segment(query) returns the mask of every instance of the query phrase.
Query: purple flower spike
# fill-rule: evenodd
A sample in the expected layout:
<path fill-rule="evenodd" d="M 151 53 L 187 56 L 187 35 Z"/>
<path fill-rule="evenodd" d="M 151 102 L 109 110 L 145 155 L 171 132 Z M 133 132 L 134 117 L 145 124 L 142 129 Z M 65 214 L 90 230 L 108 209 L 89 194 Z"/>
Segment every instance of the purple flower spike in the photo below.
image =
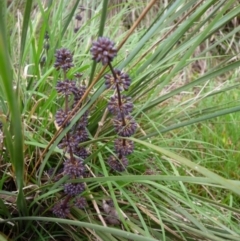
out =
<path fill-rule="evenodd" d="M 102 65 L 106 65 L 112 61 L 117 54 L 117 49 L 113 46 L 116 44 L 109 39 L 105 37 L 99 37 L 97 41 L 94 41 L 90 50 L 93 60 L 95 60 L 97 62 L 102 62 Z"/>

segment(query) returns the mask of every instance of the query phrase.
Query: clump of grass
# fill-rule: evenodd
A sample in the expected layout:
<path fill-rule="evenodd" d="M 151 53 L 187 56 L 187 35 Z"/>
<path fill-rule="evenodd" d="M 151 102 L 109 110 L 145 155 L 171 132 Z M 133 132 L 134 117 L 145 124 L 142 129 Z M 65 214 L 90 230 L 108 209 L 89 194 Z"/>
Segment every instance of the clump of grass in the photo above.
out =
<path fill-rule="evenodd" d="M 117 50 L 114 46 L 114 43 L 106 37 L 99 37 L 97 41 L 93 42 L 93 45 L 90 50 L 94 60 L 103 64 L 101 65 L 108 65 L 111 72 L 111 74 L 107 74 L 104 76 L 105 80 L 105 85 L 107 89 L 113 89 L 115 94 L 109 98 L 108 105 L 108 109 L 110 113 L 114 115 L 113 123 L 115 131 L 118 133 L 119 138 L 115 140 L 114 145 L 115 151 L 118 156 L 112 155 L 108 158 L 108 163 L 111 168 L 116 171 L 124 171 L 128 164 L 128 160 L 126 156 L 132 153 L 134 148 L 133 141 L 120 138 L 123 137 L 128 137 L 132 136 L 136 132 L 137 124 L 133 118 L 130 114 L 133 109 L 133 104 L 130 97 L 127 97 L 120 92 L 128 90 L 130 86 L 131 82 L 129 75 L 118 69 L 113 69 L 112 62 L 114 58 L 117 54 Z"/>
<path fill-rule="evenodd" d="M 71 179 L 77 179 L 83 177 L 85 171 L 84 160 L 88 155 L 87 150 L 83 147 L 79 147 L 80 143 L 88 140 L 88 134 L 86 129 L 88 121 L 87 117 L 88 113 L 87 111 L 75 124 L 71 129 L 64 137 L 61 141 L 58 146 L 65 151 L 63 152 L 69 155 L 64 162 L 64 166 L 62 170 L 62 175 L 66 175 Z M 73 58 L 72 53 L 67 49 L 63 48 L 57 50 L 55 55 L 56 59 L 54 66 L 58 72 L 60 69 L 63 73 L 63 80 L 58 81 L 56 87 L 57 92 L 64 97 L 64 108 L 58 110 L 55 117 L 57 123 L 59 127 L 66 127 L 70 123 L 65 121 L 71 111 L 74 107 L 81 99 L 84 94 L 86 87 L 82 85 L 77 87 L 76 81 L 67 79 L 67 73 L 73 66 Z M 84 183 L 70 183 L 72 182 L 64 184 L 64 193 L 66 196 L 59 202 L 58 200 L 53 209 L 53 213 L 57 216 L 63 218 L 70 214 L 70 208 L 74 198 L 75 198 L 75 203 L 74 203 L 77 207 L 84 208 L 86 203 L 86 199 L 79 196 L 84 192 L 85 188 Z M 73 102 L 71 105 L 71 96 L 73 96 Z M 82 75 L 78 74 L 79 78 Z"/>
<path fill-rule="evenodd" d="M 7 7 L 6 1 L 0 1 L 0 117 L 3 124 L 3 145 L 1 158 L 0 192 L 1 234 L 17 240 L 58 240 L 65 237 L 69 240 L 164 240 L 239 240 L 239 186 L 234 174 L 228 175 L 219 175 L 218 167 L 209 166 L 209 160 L 220 160 L 228 166 L 230 158 L 237 161 L 225 145 L 223 150 L 219 151 L 221 133 L 215 124 L 216 118 L 226 117 L 240 110 L 239 104 L 235 98 L 229 105 L 227 99 L 222 98 L 239 85 L 228 81 L 237 77 L 239 63 L 236 37 L 240 27 L 231 28 L 226 31 L 226 27 L 239 15 L 240 9 L 235 0 L 219 1 L 180 1 L 159 3 L 153 0 L 148 3 L 132 1 L 115 3 L 105 1 L 74 1 L 59 1 L 39 2 L 31 7 L 32 0 L 22 4 L 23 11 L 18 11 L 18 22 L 12 20 L 18 6 L 15 0 Z M 106 43 L 105 50 L 110 46 L 110 52 L 100 51 L 98 43 L 98 36 Z M 65 63 L 62 58 L 54 68 L 55 54 L 64 53 L 67 57 Z M 76 134 L 81 122 L 87 128 L 85 134 Z M 83 171 L 80 175 L 77 169 L 68 168 L 78 164 Z M 100 52 L 93 57 L 103 65 L 91 60 L 91 55 Z M 74 19 L 80 12 L 82 20 Z M 124 27 L 124 20 L 132 18 Z M 81 192 L 75 192 L 77 186 L 81 187 Z M 84 5 L 85 11 L 80 10 L 79 5 Z M 83 152 L 84 148 L 89 148 L 89 153 Z M 112 44 L 110 39 L 115 39 L 116 45 Z M 194 151 L 195 145 L 201 150 Z M 91 51 L 92 44 L 97 47 Z M 198 65 L 203 68 L 196 71 Z M 87 201 L 88 207 L 84 208 Z"/>

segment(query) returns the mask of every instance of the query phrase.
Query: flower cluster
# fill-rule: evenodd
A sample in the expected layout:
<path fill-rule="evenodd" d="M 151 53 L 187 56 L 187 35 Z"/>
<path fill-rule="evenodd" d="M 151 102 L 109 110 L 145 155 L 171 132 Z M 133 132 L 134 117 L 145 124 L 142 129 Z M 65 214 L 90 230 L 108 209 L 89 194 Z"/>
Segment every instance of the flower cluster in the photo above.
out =
<path fill-rule="evenodd" d="M 131 84 L 131 80 L 128 74 L 118 69 L 114 69 L 111 63 L 117 55 L 117 49 L 112 41 L 105 37 L 99 37 L 97 41 L 94 41 L 90 50 L 93 60 L 100 62 L 105 66 L 109 67 L 111 73 L 104 76 L 106 89 L 114 90 L 113 94 L 109 99 L 107 109 L 112 114 L 113 127 L 118 136 L 114 142 L 114 146 L 115 154 L 108 157 L 108 164 L 112 170 L 120 172 L 125 171 L 129 161 L 126 157 L 134 151 L 134 142 L 125 138 L 134 135 L 137 128 L 137 124 L 131 114 L 133 110 L 133 104 L 131 98 L 122 93 L 128 90 Z M 64 98 L 64 105 L 56 113 L 55 117 L 56 123 L 60 128 L 64 128 L 68 127 L 73 116 L 72 110 L 79 104 L 86 91 L 85 85 L 78 85 L 78 81 L 71 80 L 67 76 L 68 71 L 74 66 L 72 53 L 67 48 L 62 48 L 57 50 L 55 55 L 56 59 L 54 66 L 56 70 L 63 72 L 63 78 L 58 81 L 56 85 L 56 90 L 59 95 Z M 60 176 L 68 176 L 70 180 L 82 178 L 86 173 L 84 161 L 89 155 L 88 151 L 79 144 L 88 140 L 88 132 L 86 128 L 88 123 L 88 110 L 82 116 L 72 127 L 62 139 L 58 146 L 63 150 L 67 157 L 64 161 Z M 66 217 L 70 213 L 70 209 L 72 205 L 83 209 L 87 204 L 86 199 L 81 194 L 85 191 L 85 187 L 84 183 L 66 182 L 63 187 L 64 198 L 55 204 L 52 210 L 55 215 L 62 218 Z M 82 75 L 79 73 L 74 76 L 79 81 Z M 82 17 L 78 16 L 76 20 L 80 21 Z"/>
<path fill-rule="evenodd" d="M 74 33 L 77 33 L 81 27 L 82 16 L 82 12 L 86 10 L 82 7 L 79 7 L 79 10 L 75 17 L 75 22 Z"/>
<path fill-rule="evenodd" d="M 57 93 L 63 97 L 65 101 L 63 107 L 56 112 L 55 119 L 58 126 L 63 128 L 69 125 L 71 121 L 66 121 L 67 118 L 71 118 L 70 114 L 72 110 L 80 100 L 85 93 L 86 87 L 83 85 L 78 86 L 76 81 L 66 78 L 68 70 L 73 67 L 73 55 L 67 48 L 62 48 L 57 50 L 55 55 L 56 59 L 54 66 L 57 70 L 62 70 L 63 74 L 63 80 L 58 80 L 56 87 Z M 67 176 L 71 179 L 81 179 L 85 172 L 84 158 L 85 160 L 88 156 L 88 151 L 83 147 L 78 145 L 88 139 L 88 133 L 86 128 L 88 123 L 88 114 L 86 111 L 59 143 L 58 147 L 64 150 L 64 153 L 67 153 L 68 158 L 64 161 L 62 174 Z M 53 213 L 59 217 L 65 217 L 69 214 L 71 205 L 72 197 L 74 200 L 73 205 L 83 209 L 86 205 L 86 201 L 84 197 L 78 197 L 85 189 L 84 183 L 65 183 L 63 189 L 66 197 L 55 205 L 53 208 Z M 76 73 L 75 77 L 79 80 L 82 75 Z"/>
<path fill-rule="evenodd" d="M 46 30 L 44 37 L 43 51 L 44 49 L 43 54 L 41 57 L 40 62 L 41 67 L 43 67 L 46 62 L 47 56 L 48 56 L 48 52 L 50 48 L 49 37 L 50 37 L 47 31 Z"/>
<path fill-rule="evenodd" d="M 109 166 L 114 170 L 120 172 L 125 170 L 128 164 L 128 160 L 126 156 L 132 153 L 134 149 L 134 145 L 133 141 L 122 138 L 123 137 L 128 137 L 132 136 L 135 132 L 137 128 L 137 123 L 131 115 L 133 108 L 133 104 L 130 97 L 122 94 L 122 91 L 127 91 L 131 83 L 131 80 L 128 74 L 118 69 L 114 69 L 111 63 L 117 54 L 117 50 L 114 43 L 109 39 L 105 37 L 99 37 L 97 41 L 94 41 L 90 50 L 93 58 L 96 62 L 100 62 L 104 65 L 108 65 L 110 69 L 111 73 L 104 76 L 105 80 L 105 85 L 107 89 L 114 89 L 114 94 L 110 98 L 108 104 L 108 108 L 109 112 L 113 115 L 113 125 L 115 130 L 119 137 L 115 140 L 114 145 L 115 150 L 116 154 L 109 157 L 108 162 Z"/>

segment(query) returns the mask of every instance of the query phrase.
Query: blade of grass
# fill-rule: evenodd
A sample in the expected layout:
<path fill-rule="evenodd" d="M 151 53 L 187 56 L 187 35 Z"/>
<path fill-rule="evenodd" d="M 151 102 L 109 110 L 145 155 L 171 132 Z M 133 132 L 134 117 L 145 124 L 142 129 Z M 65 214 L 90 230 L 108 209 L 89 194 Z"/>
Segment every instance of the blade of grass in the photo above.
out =
<path fill-rule="evenodd" d="M 103 36 L 105 23 L 107 18 L 108 2 L 108 0 L 104 0 L 102 3 L 102 9 L 101 18 L 100 22 L 99 27 L 98 37 Z M 90 75 L 89 84 L 91 84 L 93 80 L 95 71 L 96 69 L 97 63 L 94 61 L 93 60 L 92 67 Z"/>
<path fill-rule="evenodd" d="M 6 127 L 4 128 L 6 135 L 9 148 L 12 162 L 13 170 L 16 178 L 16 182 L 18 190 L 17 206 L 18 206 L 20 213 L 26 215 L 27 213 L 26 201 L 22 189 L 24 185 L 23 181 L 24 179 L 24 159 L 23 152 L 24 154 L 23 145 L 23 136 L 22 123 L 19 105 L 17 97 L 15 92 L 13 88 L 13 76 L 12 67 L 8 51 L 5 14 L 6 10 L 6 2 L 1 0 L 0 11 L 0 72 L 1 80 L 2 84 L 9 108 L 10 122 L 10 130 Z"/>
<path fill-rule="evenodd" d="M 223 110 L 217 111 L 213 113 L 205 115 L 203 115 L 197 118 L 194 118 L 190 120 L 181 122 L 182 123 L 174 124 L 165 128 L 161 129 L 157 132 L 152 133 L 148 134 L 142 138 L 140 139 L 144 139 L 158 135 L 159 135 L 159 132 L 164 133 L 178 128 L 194 124 L 208 120 L 214 118 L 224 115 L 225 115 L 240 111 L 240 106 L 237 107 L 227 108 Z"/>
<path fill-rule="evenodd" d="M 156 151 L 161 154 L 163 154 L 173 159 L 178 161 L 180 163 L 187 166 L 193 170 L 194 170 L 211 179 L 217 183 L 223 186 L 234 193 L 238 195 L 240 195 L 240 186 L 236 185 L 235 185 L 228 180 L 203 167 L 197 164 L 192 162 L 186 158 L 185 158 L 174 153 L 170 151 L 157 146 L 144 141 L 139 140 L 134 138 L 129 138 L 132 139 L 134 141 L 139 143 L 151 149 Z"/>
<path fill-rule="evenodd" d="M 140 241 L 157 241 L 156 239 L 148 237 L 144 237 L 136 234 L 134 234 L 124 231 L 114 228 L 105 227 L 95 224 L 88 223 L 84 222 L 55 218 L 43 217 L 34 216 L 36 217 L 28 217 L 14 218 L 7 220 L 0 220 L 0 223 L 4 223 L 10 221 L 22 221 L 20 220 L 33 221 L 51 222 L 55 223 L 71 225 L 81 227 L 89 228 L 100 231 L 113 234 L 114 235 L 122 237 L 133 240 Z"/>
<path fill-rule="evenodd" d="M 24 14 L 23 25 L 21 29 L 22 29 L 21 38 L 20 61 L 20 65 L 21 67 L 21 63 L 25 47 L 26 40 L 28 29 L 30 18 L 32 5 L 33 1 L 31 0 L 27 0 L 26 2 Z"/>
<path fill-rule="evenodd" d="M 195 80 L 188 84 L 185 84 L 185 85 L 174 90 L 169 93 L 162 96 L 153 101 L 150 102 L 148 106 L 146 106 L 141 110 L 146 111 L 160 103 L 177 94 L 181 92 L 191 88 L 210 79 L 213 79 L 218 76 L 225 73 L 235 69 L 240 65 L 240 61 L 236 61 L 236 62 L 231 63 L 226 66 L 223 67 L 215 70 L 214 71 L 210 71 L 203 76 Z"/>

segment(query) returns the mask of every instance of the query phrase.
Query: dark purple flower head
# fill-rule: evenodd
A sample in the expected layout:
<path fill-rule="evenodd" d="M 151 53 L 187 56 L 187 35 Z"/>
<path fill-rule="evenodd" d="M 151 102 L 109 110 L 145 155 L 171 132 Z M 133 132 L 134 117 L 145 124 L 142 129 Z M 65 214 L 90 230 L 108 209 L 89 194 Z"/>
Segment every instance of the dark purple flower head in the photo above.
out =
<path fill-rule="evenodd" d="M 128 164 L 128 159 L 124 156 L 120 157 L 122 158 L 117 158 L 114 156 L 110 156 L 108 159 L 108 163 L 111 169 L 115 171 L 121 172 L 125 171 Z"/>
<path fill-rule="evenodd" d="M 79 101 L 85 93 L 86 91 L 86 86 L 82 85 L 78 87 L 78 92 L 76 93 L 74 93 L 74 97 L 76 100 L 76 97 Z"/>
<path fill-rule="evenodd" d="M 83 142 L 89 139 L 88 133 L 85 127 L 79 127 L 74 134 L 74 138 L 77 140 L 79 141 L 77 142 Z"/>
<path fill-rule="evenodd" d="M 129 75 L 121 71 L 122 70 L 115 69 L 114 71 L 116 76 L 116 80 L 113 75 L 107 74 L 104 76 L 105 80 L 105 82 L 106 88 L 110 89 L 108 88 L 116 89 L 116 85 L 118 85 L 118 86 L 121 91 L 124 90 L 128 90 L 129 87 L 131 83 L 131 79 L 130 79 Z"/>
<path fill-rule="evenodd" d="M 64 122 L 68 116 L 69 113 L 70 115 L 70 111 L 66 113 L 64 110 L 60 109 L 56 112 L 55 119 L 56 119 L 56 123 L 57 123 L 59 127 L 63 125 Z M 69 125 L 70 122 L 68 122 L 67 121 L 66 126 Z"/>
<path fill-rule="evenodd" d="M 72 178 L 80 177 L 84 174 L 85 170 L 85 166 L 81 159 L 75 158 L 71 158 L 73 159 L 67 159 L 64 163 L 64 173 L 65 175 L 69 175 L 71 179 Z"/>
<path fill-rule="evenodd" d="M 64 184 L 64 191 L 67 195 L 74 196 L 81 194 L 85 189 L 84 183 L 68 183 Z"/>
<path fill-rule="evenodd" d="M 56 87 L 57 92 L 65 95 L 69 95 L 78 93 L 78 88 L 76 87 L 76 83 L 75 81 L 71 81 L 67 79 L 68 80 L 62 81 L 58 81 Z"/>
<path fill-rule="evenodd" d="M 70 213 L 70 206 L 68 202 L 65 201 L 67 200 L 60 200 L 60 201 L 56 203 L 52 210 L 53 214 L 57 216 L 57 217 L 64 218 Z"/>
<path fill-rule="evenodd" d="M 75 32 L 73 33 L 77 33 L 79 31 L 80 27 L 75 27 L 73 31 Z"/>
<path fill-rule="evenodd" d="M 67 152 L 71 151 L 70 150 L 72 151 L 77 147 L 79 143 L 79 139 L 78 139 L 72 134 L 70 135 L 66 136 L 68 137 L 63 137 L 63 138 L 59 144 L 58 147 L 65 150 Z"/>
<path fill-rule="evenodd" d="M 80 209 L 85 209 L 83 208 L 87 207 L 87 202 L 85 198 L 86 197 L 77 197 L 75 200 L 75 206 L 79 208 Z"/>
<path fill-rule="evenodd" d="M 73 56 L 71 52 L 67 49 L 66 48 L 62 48 L 57 50 L 55 55 L 56 59 L 54 66 L 57 70 L 61 69 L 66 72 L 72 67 L 74 66 L 73 61 Z"/>
<path fill-rule="evenodd" d="M 74 100 L 73 107 L 77 106 L 76 105 L 83 96 L 86 90 L 86 87 L 82 85 L 80 87 L 79 86 L 77 90 L 74 94 L 73 92 L 74 96 Z"/>
<path fill-rule="evenodd" d="M 134 149 L 134 145 L 133 141 L 124 139 L 117 139 L 114 141 L 114 145 L 116 153 L 117 153 L 124 156 L 128 155 L 132 153 Z"/>
<path fill-rule="evenodd" d="M 86 149 L 86 148 L 80 146 L 76 146 L 78 147 L 75 147 L 74 152 L 75 155 L 84 160 L 85 159 L 89 156 L 89 153 Z"/>
<path fill-rule="evenodd" d="M 76 125 L 77 130 L 78 128 L 82 129 L 80 128 L 86 128 L 86 127 L 88 123 L 88 119 L 89 111 L 86 111 L 80 118 L 77 122 Z"/>
<path fill-rule="evenodd" d="M 94 60 L 97 62 L 102 62 L 102 65 L 105 65 L 111 62 L 117 54 L 117 49 L 113 46 L 116 44 L 109 39 L 105 37 L 99 37 L 98 40 L 93 42 L 90 51 L 92 55 L 93 60 Z"/>
<path fill-rule="evenodd" d="M 124 116 L 125 124 L 127 125 L 124 125 L 123 121 L 121 117 L 122 116 L 119 116 L 114 119 L 113 118 L 113 123 L 115 130 L 119 136 L 125 137 L 129 137 L 133 135 L 135 132 L 137 128 L 137 124 L 135 120 L 134 120 L 132 116 L 128 115 L 126 116 Z"/>
<path fill-rule="evenodd" d="M 131 97 L 121 96 L 121 107 L 119 104 L 118 95 L 113 95 L 115 96 L 111 96 L 109 101 L 108 104 L 108 108 L 109 112 L 113 114 L 114 115 L 118 115 L 122 113 L 125 115 L 128 115 L 131 111 L 132 113 L 133 107 L 133 103 L 131 101 Z"/>
<path fill-rule="evenodd" d="M 79 14 L 78 13 L 75 17 L 76 20 L 81 21 L 82 20 L 82 16 Z"/>

